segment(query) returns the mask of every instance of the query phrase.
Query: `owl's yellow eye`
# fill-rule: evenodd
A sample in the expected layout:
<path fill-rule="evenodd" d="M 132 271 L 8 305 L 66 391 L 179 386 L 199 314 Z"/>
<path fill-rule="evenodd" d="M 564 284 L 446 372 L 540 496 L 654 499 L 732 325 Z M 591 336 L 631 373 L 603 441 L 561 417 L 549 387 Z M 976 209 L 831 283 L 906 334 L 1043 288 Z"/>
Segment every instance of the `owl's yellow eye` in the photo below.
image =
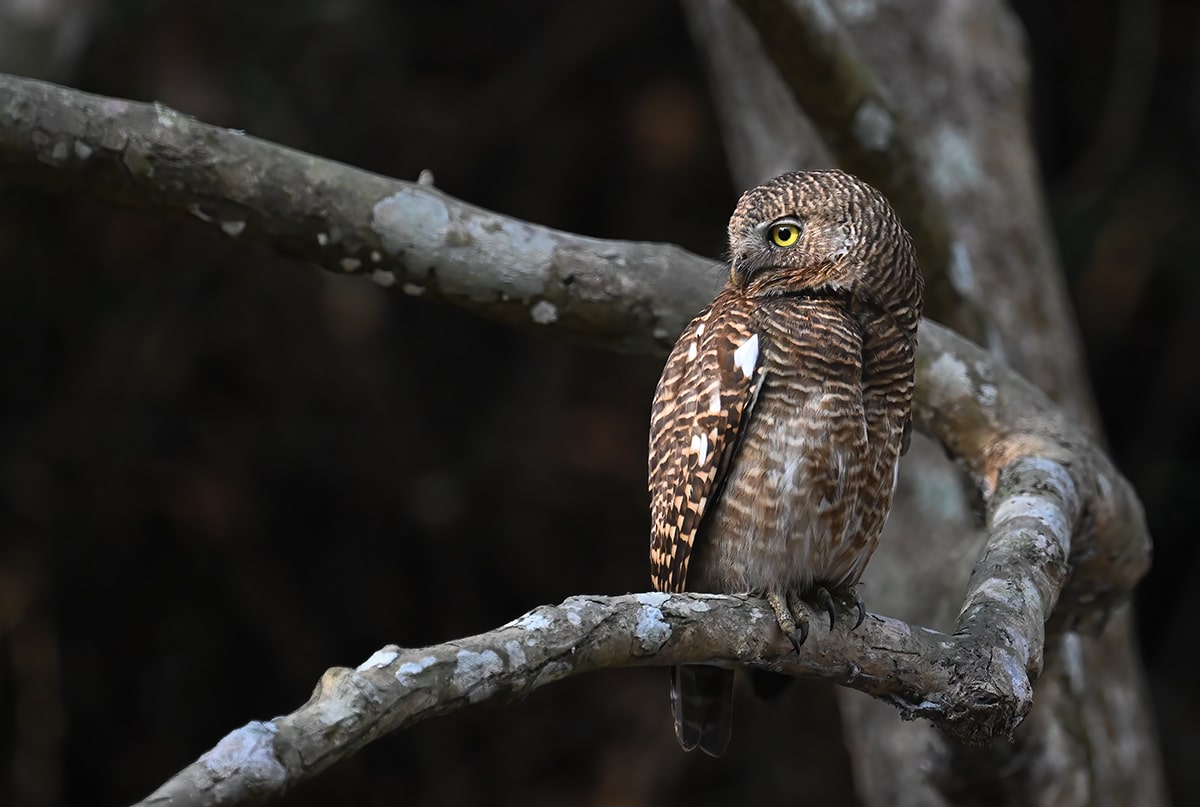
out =
<path fill-rule="evenodd" d="M 798 223 L 790 221 L 784 221 L 773 224 L 770 228 L 769 233 L 771 240 L 776 246 L 784 248 L 790 247 L 796 244 L 799 238 L 800 230 Z"/>

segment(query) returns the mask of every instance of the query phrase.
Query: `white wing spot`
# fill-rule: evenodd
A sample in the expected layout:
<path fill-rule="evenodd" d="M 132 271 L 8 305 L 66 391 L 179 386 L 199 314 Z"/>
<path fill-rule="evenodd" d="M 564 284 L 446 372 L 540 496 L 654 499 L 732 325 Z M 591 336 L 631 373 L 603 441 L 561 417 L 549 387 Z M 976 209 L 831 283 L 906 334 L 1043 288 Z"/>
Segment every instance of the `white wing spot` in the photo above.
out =
<path fill-rule="evenodd" d="M 721 412 L 721 398 L 719 390 L 714 390 L 710 402 L 708 411 L 715 414 Z"/>
<path fill-rule="evenodd" d="M 696 332 L 696 336 L 702 336 L 704 332 L 705 328 L 705 324 L 706 323 L 702 322 L 697 325 Z"/>
<path fill-rule="evenodd" d="M 734 353 L 734 365 L 741 370 L 746 379 L 751 377 L 757 362 L 759 347 L 758 335 L 754 334 L 737 348 Z"/>
<path fill-rule="evenodd" d="M 689 360 L 693 360 L 697 357 L 698 351 L 697 343 L 693 340 L 689 345 L 687 356 Z"/>
<path fill-rule="evenodd" d="M 698 462 L 701 466 L 706 462 L 709 447 L 707 435 L 702 432 L 692 436 L 691 448 L 697 452 L 698 456 Z"/>

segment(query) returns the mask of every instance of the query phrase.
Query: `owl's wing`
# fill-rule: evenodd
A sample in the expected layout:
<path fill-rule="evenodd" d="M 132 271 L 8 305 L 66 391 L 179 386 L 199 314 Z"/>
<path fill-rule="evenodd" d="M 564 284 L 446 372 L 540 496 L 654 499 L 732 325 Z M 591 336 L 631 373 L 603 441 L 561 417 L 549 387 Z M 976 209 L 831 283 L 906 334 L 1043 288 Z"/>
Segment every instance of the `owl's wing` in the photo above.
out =
<path fill-rule="evenodd" d="M 899 458 L 907 452 L 911 439 L 911 405 L 914 386 L 915 340 L 903 333 L 891 316 L 879 311 L 860 318 L 864 336 L 863 401 L 868 427 L 868 456 L 872 459 L 867 469 L 867 497 L 878 506 L 868 508 L 863 527 L 868 536 L 877 536 L 884 528 L 897 480 Z"/>
<path fill-rule="evenodd" d="M 765 376 L 760 337 L 756 332 L 749 312 L 729 303 L 731 299 L 724 291 L 688 325 L 668 358 L 654 398 L 651 418 L 649 464 L 649 488 L 651 499 L 651 579 L 656 590 L 674 592 L 685 590 L 689 557 L 707 509 L 717 500 Z"/>

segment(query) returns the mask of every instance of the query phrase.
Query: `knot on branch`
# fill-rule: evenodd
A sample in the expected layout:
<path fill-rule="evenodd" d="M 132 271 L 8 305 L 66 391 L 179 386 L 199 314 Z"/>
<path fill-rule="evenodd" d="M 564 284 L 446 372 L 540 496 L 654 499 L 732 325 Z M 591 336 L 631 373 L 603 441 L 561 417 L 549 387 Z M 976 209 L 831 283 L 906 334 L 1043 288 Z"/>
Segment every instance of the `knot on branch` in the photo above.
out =
<path fill-rule="evenodd" d="M 931 718 L 936 725 L 956 740 L 969 746 L 984 746 L 997 737 L 1012 738 L 1013 733 L 1033 707 L 1033 688 L 1027 669 L 1014 654 L 1001 648 L 990 647 L 981 643 L 971 647 L 963 647 L 963 658 L 957 667 L 946 697 L 947 707 L 941 715 Z"/>

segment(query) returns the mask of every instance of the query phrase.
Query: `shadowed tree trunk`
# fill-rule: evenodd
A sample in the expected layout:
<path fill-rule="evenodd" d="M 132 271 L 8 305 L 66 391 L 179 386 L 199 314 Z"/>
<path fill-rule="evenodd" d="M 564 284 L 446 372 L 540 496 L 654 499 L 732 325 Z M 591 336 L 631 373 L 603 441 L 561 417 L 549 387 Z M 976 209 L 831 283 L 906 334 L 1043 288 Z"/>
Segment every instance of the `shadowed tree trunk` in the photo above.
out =
<path fill-rule="evenodd" d="M 859 72 L 876 75 L 901 122 L 890 131 L 908 137 L 920 177 L 945 219 L 948 279 L 955 292 L 985 316 L 982 339 L 990 351 L 1031 380 L 1091 429 L 1096 422 L 1072 310 L 1067 301 L 1039 183 L 1030 135 L 1028 73 L 1022 31 L 1001 1 L 918 0 L 912 3 L 686 0 L 697 43 L 706 55 L 737 185 L 750 185 L 779 172 L 794 153 L 832 161 L 876 181 L 859 148 L 824 149 L 801 108 L 808 97 L 855 98 L 850 89 L 837 85 L 838 71 L 770 39 L 789 17 L 811 36 L 829 39 L 832 28 L 853 43 Z M 1107 625 L 1062 626 L 1048 637 L 1047 668 L 1038 684 L 1035 708 L 1012 743 L 998 741 L 986 752 L 957 749 L 926 724 L 897 722 L 891 710 L 852 691 L 838 690 L 861 797 L 871 805 L 994 804 L 1159 804 L 1166 803 L 1143 676 L 1136 658 L 1128 609 L 1119 609 Z M 892 516 L 869 575 L 872 607 L 936 628 L 952 624 L 981 539 L 969 501 L 938 451 L 918 442 L 907 463 Z M 963 321 L 944 296 L 931 298 L 925 315 L 942 321 Z M 842 135 L 851 142 L 862 130 Z M 865 115 L 869 105 L 849 109 Z"/>

